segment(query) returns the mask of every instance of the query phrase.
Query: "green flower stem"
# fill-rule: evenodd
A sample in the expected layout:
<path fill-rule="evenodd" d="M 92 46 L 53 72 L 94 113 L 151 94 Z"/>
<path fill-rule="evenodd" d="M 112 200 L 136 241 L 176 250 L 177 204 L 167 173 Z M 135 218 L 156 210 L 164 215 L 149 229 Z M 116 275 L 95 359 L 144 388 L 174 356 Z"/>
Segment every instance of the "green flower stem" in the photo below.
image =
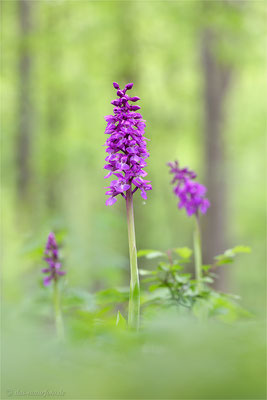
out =
<path fill-rule="evenodd" d="M 194 247 L 195 267 L 195 273 L 198 286 L 198 288 L 201 288 L 202 272 L 202 254 L 201 239 L 201 235 L 200 222 L 199 215 L 196 215 L 195 223 L 194 240 Z"/>
<path fill-rule="evenodd" d="M 58 283 L 57 279 L 55 280 L 54 281 L 54 285 L 53 290 L 54 288 L 53 295 L 54 310 L 55 316 L 55 322 L 57 335 L 60 340 L 64 339 L 64 327 L 63 322 L 60 305 L 60 296 L 59 292 Z"/>
<path fill-rule="evenodd" d="M 128 311 L 128 324 L 130 328 L 138 330 L 139 326 L 140 310 L 140 289 L 138 272 L 137 257 L 136 243 L 135 234 L 134 219 L 133 200 L 133 195 L 130 187 L 126 193 L 126 203 L 127 215 L 128 233 L 129 249 L 130 263 L 130 274 L 131 272 L 130 285 L 129 310 Z"/>

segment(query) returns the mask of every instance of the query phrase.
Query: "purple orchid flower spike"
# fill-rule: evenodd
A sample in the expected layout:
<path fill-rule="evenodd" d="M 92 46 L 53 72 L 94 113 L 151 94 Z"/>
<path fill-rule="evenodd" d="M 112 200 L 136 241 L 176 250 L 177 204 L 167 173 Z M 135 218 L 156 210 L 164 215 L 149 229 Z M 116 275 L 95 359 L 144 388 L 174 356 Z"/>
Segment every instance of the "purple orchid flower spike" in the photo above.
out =
<path fill-rule="evenodd" d="M 106 202 L 107 207 L 113 205 L 117 200 L 117 196 L 121 195 L 126 201 L 130 265 L 131 276 L 130 285 L 130 291 L 128 315 L 128 321 L 129 327 L 138 330 L 140 318 L 140 290 L 138 270 L 134 220 L 133 195 L 139 188 L 142 198 L 147 199 L 147 191 L 152 189 L 151 182 L 144 179 L 147 173 L 144 169 L 147 165 L 146 160 L 149 156 L 146 145 L 147 138 L 144 137 L 145 122 L 139 112 L 140 106 L 130 103 L 135 103 L 141 99 L 137 96 L 129 97 L 127 92 L 133 88 L 133 83 L 128 83 L 122 90 L 117 82 L 112 83 L 117 92 L 118 98 L 111 102 L 114 106 L 113 113 L 115 114 L 106 116 L 107 126 L 104 132 L 110 136 L 105 142 L 107 155 L 105 159 L 107 163 L 104 167 L 109 173 L 104 177 L 107 178 L 114 175 L 117 179 L 111 181 L 105 194 L 109 196 Z"/>
<path fill-rule="evenodd" d="M 61 264 L 59 260 L 59 254 L 58 247 L 54 233 L 50 231 L 48 237 L 44 254 L 45 254 L 44 260 L 47 262 L 48 266 L 47 268 L 42 269 L 43 274 L 49 274 L 44 278 L 43 282 L 45 286 L 51 285 L 49 284 L 53 282 L 53 298 L 55 317 L 55 322 L 57 334 L 59 339 L 62 340 L 64 337 L 64 328 L 60 304 L 60 294 L 58 286 L 58 278 L 66 274 L 66 272 L 61 270 Z"/>
<path fill-rule="evenodd" d="M 205 214 L 207 210 L 210 206 L 210 202 L 205 196 L 207 190 L 205 186 L 199 183 L 194 180 L 197 176 L 195 172 L 191 171 L 187 168 L 180 168 L 178 161 L 174 161 L 176 162 L 166 164 L 170 167 L 170 173 L 174 175 L 173 180 L 170 182 L 175 185 L 174 188 L 174 193 L 179 199 L 178 208 L 185 208 L 188 216 L 197 215 L 200 213 Z"/>
<path fill-rule="evenodd" d="M 195 272 L 197 284 L 197 288 L 201 291 L 202 285 L 202 251 L 201 244 L 200 213 L 205 214 L 210 206 L 210 202 L 205 196 L 207 190 L 205 186 L 195 181 L 197 176 L 195 172 L 191 171 L 187 168 L 180 168 L 177 160 L 176 162 L 166 164 L 170 167 L 170 173 L 174 176 L 171 183 L 175 185 L 173 192 L 179 199 L 178 208 L 185 208 L 188 216 L 195 215 L 194 247 L 195 267 Z"/>
<path fill-rule="evenodd" d="M 59 256 L 58 245 L 57 245 L 55 236 L 53 232 L 52 232 L 50 233 L 49 233 L 44 254 L 45 254 L 44 260 L 47 262 L 48 266 L 47 268 L 42 269 L 42 272 L 49 275 L 44 278 L 43 282 L 45 286 L 48 286 L 52 281 L 56 281 L 59 277 L 64 275 L 67 273 L 61 270 L 61 264 L 59 261 Z"/>
<path fill-rule="evenodd" d="M 129 102 L 136 102 L 141 99 L 138 96 L 130 97 L 125 93 L 133 88 L 133 83 L 128 83 L 122 91 L 118 83 L 114 82 L 113 85 L 117 92 L 118 98 L 111 102 L 114 106 L 114 115 L 109 115 L 105 117 L 107 124 L 105 133 L 110 135 L 105 144 L 107 147 L 106 151 L 108 154 L 105 159 L 108 163 L 103 167 L 109 172 L 104 178 L 109 178 L 112 174 L 118 178 L 112 181 L 106 193 L 109 197 L 106 202 L 107 206 L 113 205 L 117 200 L 116 196 L 121 195 L 126 199 L 126 193 L 129 189 L 134 194 L 139 188 L 143 199 L 147 198 L 146 190 L 147 191 L 152 189 L 151 182 L 143 179 L 147 174 L 144 170 L 147 164 L 145 160 L 150 156 L 146 147 L 146 139 L 144 136 L 145 122 L 142 118 L 142 114 L 136 112 L 141 106 L 129 104 Z"/>

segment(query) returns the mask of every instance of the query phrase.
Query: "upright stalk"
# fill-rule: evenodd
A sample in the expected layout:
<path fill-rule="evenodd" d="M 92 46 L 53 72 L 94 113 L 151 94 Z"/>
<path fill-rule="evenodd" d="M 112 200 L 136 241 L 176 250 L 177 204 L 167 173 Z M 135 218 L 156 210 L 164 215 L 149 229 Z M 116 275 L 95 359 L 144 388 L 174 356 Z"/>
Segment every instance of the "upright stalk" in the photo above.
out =
<path fill-rule="evenodd" d="M 134 219 L 133 200 L 133 196 L 131 188 L 126 191 L 126 203 L 127 215 L 128 233 L 129 249 L 130 263 L 130 271 L 131 275 L 130 282 L 130 295 L 129 299 L 128 320 L 128 324 L 130 328 L 138 330 L 139 326 L 140 310 L 140 289 L 138 272 L 137 257 L 136 243 L 135 234 Z"/>
<path fill-rule="evenodd" d="M 54 289 L 53 296 L 54 309 L 55 317 L 55 323 L 56 327 L 57 335 L 60 340 L 64 339 L 64 327 L 63 322 L 60 305 L 60 297 L 58 285 L 58 280 L 56 279 L 54 280 L 54 284 L 53 291 Z"/>
<path fill-rule="evenodd" d="M 201 288 L 202 272 L 202 257 L 201 236 L 200 221 L 198 213 L 196 214 L 195 220 L 194 241 L 194 247 L 195 267 L 195 272 L 197 283 L 198 288 Z"/>

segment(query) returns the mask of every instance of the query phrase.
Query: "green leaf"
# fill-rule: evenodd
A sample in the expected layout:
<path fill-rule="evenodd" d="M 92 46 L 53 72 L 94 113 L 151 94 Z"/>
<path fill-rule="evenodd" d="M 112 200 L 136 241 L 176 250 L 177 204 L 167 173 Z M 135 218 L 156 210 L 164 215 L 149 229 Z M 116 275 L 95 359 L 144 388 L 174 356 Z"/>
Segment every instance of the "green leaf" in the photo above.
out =
<path fill-rule="evenodd" d="M 81 309 L 89 311 L 94 311 L 96 308 L 95 299 L 94 295 L 91 294 L 83 290 L 79 289 L 69 289 L 64 292 L 64 296 L 62 296 L 62 304 L 63 308 L 75 308 L 79 307 Z"/>
<path fill-rule="evenodd" d="M 184 269 L 184 267 L 180 265 L 176 264 L 171 266 L 171 271 L 180 271 Z"/>
<path fill-rule="evenodd" d="M 201 267 L 203 271 L 208 272 L 206 271 L 210 271 L 208 270 L 213 266 L 211 265 L 202 265 L 202 267 Z"/>
<path fill-rule="evenodd" d="M 232 249 L 235 254 L 240 253 L 251 253 L 251 248 L 249 246 L 245 246 L 241 245 L 240 246 L 236 246 Z"/>
<path fill-rule="evenodd" d="M 152 285 L 149 287 L 149 291 L 152 292 L 160 288 L 164 287 L 164 286 L 161 282 L 160 284 L 156 284 Z"/>
<path fill-rule="evenodd" d="M 251 249 L 247 246 L 237 246 L 235 247 L 227 250 L 222 254 L 215 257 L 216 262 L 216 266 L 219 266 L 224 264 L 231 263 L 233 262 L 236 255 L 236 254 L 241 253 L 250 253 Z"/>
<path fill-rule="evenodd" d="M 209 299 L 198 299 L 195 303 L 192 310 L 194 315 L 198 318 L 202 320 L 203 320 L 207 319 L 211 311 L 213 306 Z"/>
<path fill-rule="evenodd" d="M 120 328 L 125 329 L 127 328 L 127 323 L 125 319 L 122 315 L 118 309 L 116 321 L 116 326 Z"/>
<path fill-rule="evenodd" d="M 219 266 L 225 264 L 232 263 L 234 258 L 234 255 L 230 255 L 229 252 L 227 256 L 226 254 L 216 256 L 215 258 L 216 262 L 216 266 Z"/>
<path fill-rule="evenodd" d="M 143 276 L 152 275 L 153 275 L 154 271 L 150 271 L 142 269 L 139 269 L 139 275 Z"/>
<path fill-rule="evenodd" d="M 236 320 L 244 318 L 251 318 L 251 313 L 244 309 L 229 298 L 229 296 L 224 294 L 219 294 L 213 291 L 212 296 L 212 300 L 213 306 L 212 311 L 212 315 L 226 322 L 230 323 L 235 321 Z"/>
<path fill-rule="evenodd" d="M 165 262 L 160 262 L 157 268 L 158 270 L 162 271 L 166 271 L 166 272 L 170 270 L 171 265 Z"/>
<path fill-rule="evenodd" d="M 137 253 L 137 257 L 143 257 L 143 256 L 147 258 L 147 259 L 151 259 L 159 257 L 166 257 L 166 254 L 162 252 L 154 250 L 139 250 Z"/>
<path fill-rule="evenodd" d="M 115 288 L 108 288 L 110 289 L 103 290 L 96 293 L 96 297 L 97 301 L 99 304 L 118 303 L 122 303 L 128 301 L 129 297 L 129 293 L 127 288 L 127 290 L 119 290 Z"/>
<path fill-rule="evenodd" d="M 191 274 L 179 274 L 178 276 L 178 273 L 175 277 L 175 280 L 180 283 L 184 284 L 188 282 L 190 280 L 191 276 Z"/>
<path fill-rule="evenodd" d="M 208 283 L 213 283 L 214 281 L 211 277 L 207 276 L 203 278 L 202 277 L 202 281 Z"/>
<path fill-rule="evenodd" d="M 189 259 L 190 258 L 192 254 L 192 250 L 191 249 L 187 247 L 182 247 L 184 248 L 175 248 L 174 251 L 181 257 L 185 259 Z"/>

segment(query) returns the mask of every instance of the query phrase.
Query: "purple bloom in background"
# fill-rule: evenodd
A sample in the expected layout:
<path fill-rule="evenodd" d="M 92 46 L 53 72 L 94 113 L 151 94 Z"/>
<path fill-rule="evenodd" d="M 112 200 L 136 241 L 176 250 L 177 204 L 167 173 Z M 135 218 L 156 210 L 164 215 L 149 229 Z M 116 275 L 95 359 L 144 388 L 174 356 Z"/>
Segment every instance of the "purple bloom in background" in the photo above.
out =
<path fill-rule="evenodd" d="M 126 191 L 131 189 L 133 193 L 140 189 L 142 198 L 147 199 L 146 191 L 151 190 L 152 188 L 150 181 L 143 179 L 147 174 L 144 170 L 147 164 L 145 160 L 150 156 L 146 148 L 146 139 L 144 136 L 145 122 L 142 118 L 142 114 L 135 112 L 141 108 L 137 105 L 128 104 L 131 102 L 136 102 L 140 100 L 138 96 L 130 97 L 125 93 L 133 88 L 133 83 L 128 83 L 122 91 L 117 83 L 115 82 L 112 84 L 117 91 L 118 98 L 111 102 L 114 106 L 114 115 L 109 115 L 105 117 L 107 124 L 105 133 L 110 135 L 105 144 L 107 147 L 106 151 L 108 154 L 105 159 L 107 163 L 104 167 L 108 172 L 105 178 L 115 175 L 117 179 L 112 181 L 106 193 L 109 197 L 106 201 L 106 205 L 113 205 L 117 200 L 116 196 L 120 194 L 126 199 Z"/>
<path fill-rule="evenodd" d="M 58 245 L 57 245 L 55 236 L 53 232 L 49 233 L 45 251 L 44 253 L 45 255 L 44 260 L 48 263 L 48 267 L 41 270 L 45 274 L 50 274 L 44 278 L 43 282 L 45 286 L 48 286 L 51 282 L 52 280 L 57 281 L 58 277 L 66 274 L 66 272 L 62 271 L 61 270 L 61 263 L 59 262 L 59 258 Z"/>
<path fill-rule="evenodd" d="M 187 168 L 180 168 L 178 163 L 176 160 L 173 164 L 171 162 L 167 164 L 170 168 L 170 173 L 174 175 L 173 179 L 171 183 L 176 185 L 173 190 L 175 194 L 179 199 L 178 208 L 185 208 L 188 216 L 194 215 L 193 214 L 197 215 L 200 213 L 205 214 L 210 205 L 209 200 L 205 196 L 207 190 L 205 186 L 200 184 L 194 180 L 197 176 L 195 172 L 191 171 Z"/>

